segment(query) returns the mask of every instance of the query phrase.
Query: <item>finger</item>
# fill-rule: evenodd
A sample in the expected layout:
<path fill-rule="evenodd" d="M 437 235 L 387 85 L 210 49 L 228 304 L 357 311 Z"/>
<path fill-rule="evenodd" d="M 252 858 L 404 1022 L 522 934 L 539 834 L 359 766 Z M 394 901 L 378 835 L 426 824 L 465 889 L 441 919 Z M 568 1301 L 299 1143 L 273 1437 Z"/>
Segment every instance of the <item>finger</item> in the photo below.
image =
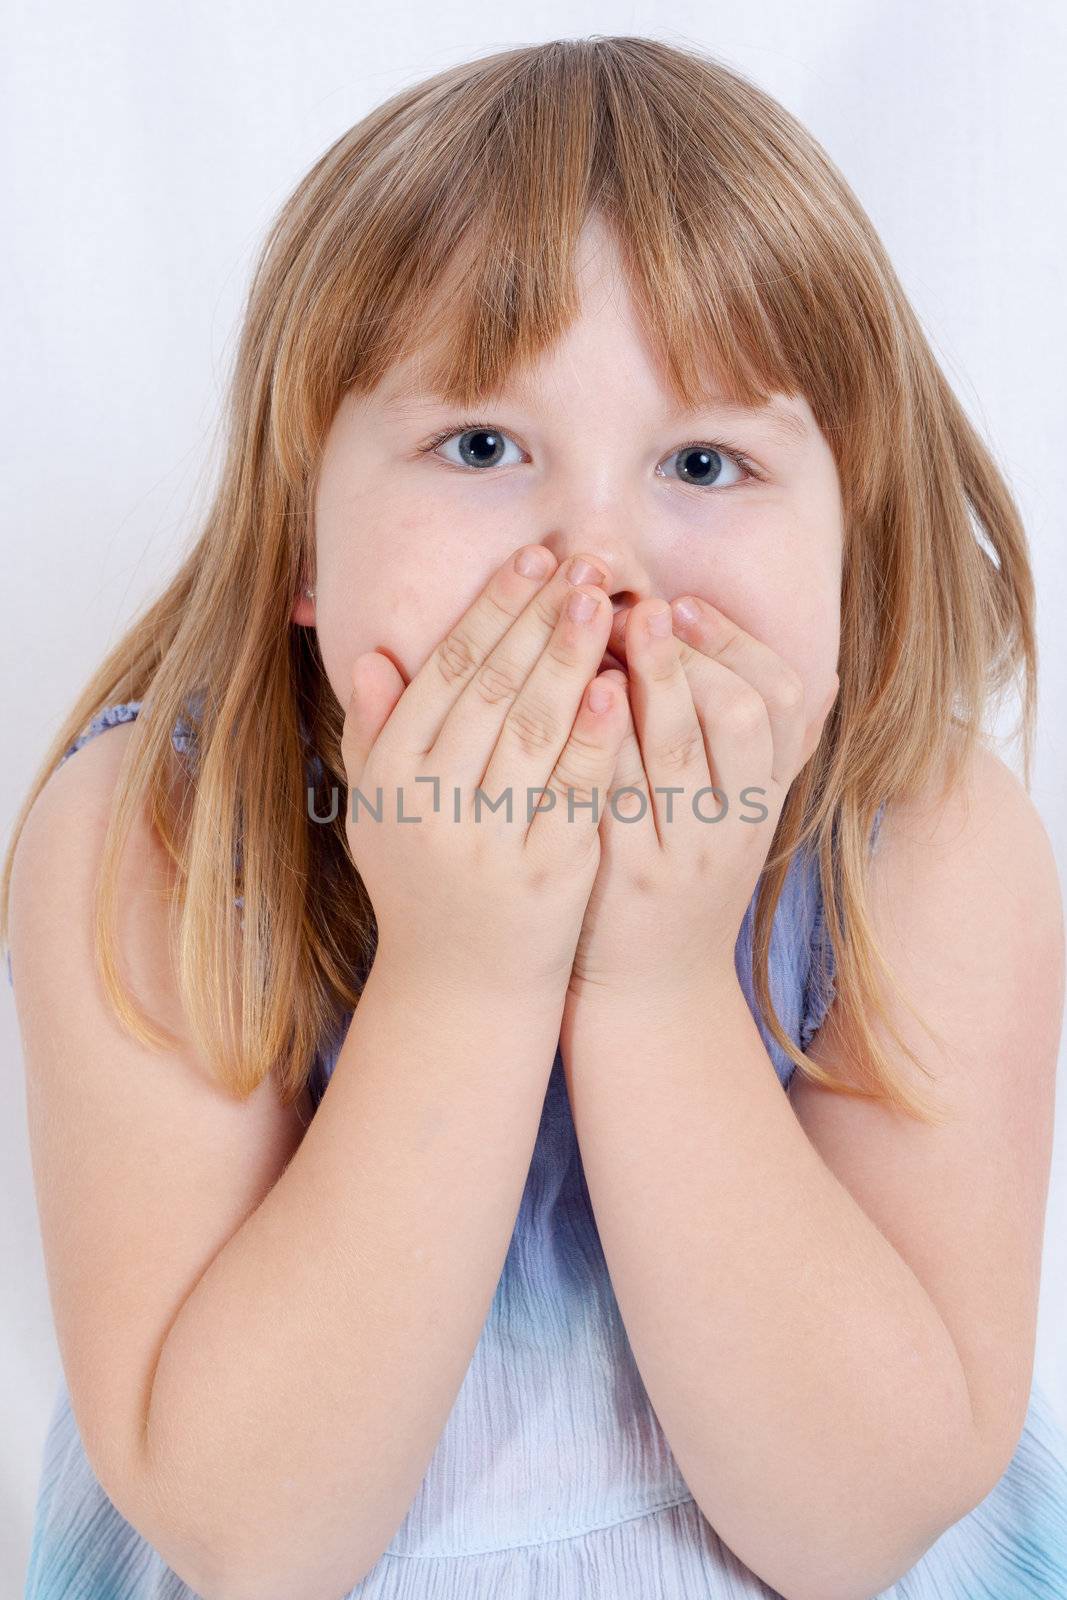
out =
<path fill-rule="evenodd" d="M 389 718 L 405 690 L 403 677 L 390 659 L 380 652 L 372 651 L 359 655 L 352 665 L 350 691 L 342 730 L 341 753 L 350 789 L 358 787 L 370 753 L 384 725 Z"/>
<path fill-rule="evenodd" d="M 671 609 L 662 599 L 641 600 L 631 611 L 627 620 L 626 649 L 635 725 L 649 784 L 660 845 L 666 846 L 697 791 L 712 784 L 704 732 L 699 720 L 689 680 L 680 658 L 678 643 L 671 631 Z M 658 635 L 649 631 L 648 623 L 659 620 L 667 632 Z M 682 794 L 667 794 L 666 789 L 681 789 Z"/>
<path fill-rule="evenodd" d="M 500 748 L 515 748 L 514 732 L 522 732 L 528 758 L 525 764 L 530 784 L 545 784 L 573 723 L 583 689 L 592 679 L 603 656 L 612 612 L 606 593 L 595 585 L 609 580 L 603 564 L 580 556 L 571 559 L 531 596 L 519 616 L 478 663 L 448 711 L 430 752 L 438 769 L 447 768 L 454 782 L 472 789 L 485 780 Z M 594 599 L 596 610 L 579 626 L 573 625 L 564 609 L 577 590 Z"/>
<path fill-rule="evenodd" d="M 620 664 L 625 671 L 627 667 L 626 656 L 626 629 L 629 610 L 621 608 L 614 613 L 611 629 L 608 640 L 607 649 Z"/>
<path fill-rule="evenodd" d="M 755 690 L 765 706 L 774 745 L 769 771 L 773 780 L 784 792 L 803 763 L 802 753 L 814 728 L 816 743 L 824 712 L 806 721 L 804 686 L 797 673 L 771 648 L 753 637 L 718 609 L 697 597 L 686 596 L 677 598 L 671 606 L 675 629 L 683 643 L 697 653 L 694 659 L 684 655 L 685 667 L 700 680 L 703 659 L 713 661 L 741 678 Z M 684 610 L 691 607 L 695 615 L 690 621 Z M 749 710 L 755 721 L 755 707 L 750 704 Z M 744 716 L 743 707 L 737 707 L 738 714 Z"/>
<path fill-rule="evenodd" d="M 624 703 L 624 732 L 618 751 L 603 810 L 608 815 L 606 826 L 624 849 L 627 840 L 645 835 L 645 830 L 656 828 L 649 784 L 633 719 L 629 693 L 630 680 L 627 674 L 617 669 L 610 669 L 601 674 L 602 678 L 614 680 L 619 686 Z"/>
<path fill-rule="evenodd" d="M 552 792 L 555 801 L 540 803 L 535 793 L 532 801 L 537 807 L 527 833 L 527 841 L 537 843 L 559 838 L 558 829 L 566 826 L 584 855 L 590 837 L 597 831 L 608 801 L 609 788 L 630 713 L 622 675 L 614 671 L 598 675 L 585 687 L 570 735 L 544 788 Z"/>
<path fill-rule="evenodd" d="M 531 600 L 556 573 L 555 557 L 542 545 L 520 547 L 493 575 L 453 628 L 440 640 L 410 681 L 390 725 L 390 735 L 397 749 L 420 757 L 430 750 L 447 716 L 468 683 Z M 536 569 L 529 574 L 520 570 L 518 563 L 525 557 L 530 557 Z"/>
<path fill-rule="evenodd" d="M 610 600 L 602 589 L 585 584 L 571 589 L 548 640 L 510 705 L 497 702 L 496 711 L 500 730 L 487 762 L 482 756 L 477 767 L 471 770 L 468 743 L 447 745 L 449 769 L 468 773 L 471 786 L 477 784 L 491 796 L 516 786 L 525 807 L 527 791 L 537 792 L 548 785 L 571 735 L 586 690 L 594 678 L 603 655 L 611 614 Z M 470 719 L 450 718 L 446 737 L 453 742 L 471 725 Z M 582 614 L 572 613 L 572 607 L 584 607 Z"/>

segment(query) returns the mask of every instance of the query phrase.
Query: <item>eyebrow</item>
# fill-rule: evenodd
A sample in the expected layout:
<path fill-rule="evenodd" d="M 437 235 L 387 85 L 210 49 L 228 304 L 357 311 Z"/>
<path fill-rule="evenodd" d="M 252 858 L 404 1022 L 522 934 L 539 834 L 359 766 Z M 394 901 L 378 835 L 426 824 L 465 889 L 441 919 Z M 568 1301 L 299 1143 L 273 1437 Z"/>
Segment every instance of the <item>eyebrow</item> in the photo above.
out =
<path fill-rule="evenodd" d="M 763 424 L 784 443 L 807 441 L 809 434 L 808 424 L 804 418 L 774 398 L 761 407 L 750 407 L 713 395 L 707 395 L 692 409 L 682 409 L 670 415 L 667 421 L 680 424 L 691 418 L 714 411 L 739 422 L 747 420 Z M 408 416 L 427 410 L 450 405 L 443 395 L 429 393 L 418 397 L 401 394 L 395 395 L 384 402 L 383 409 L 390 416 Z M 515 398 L 532 406 L 537 403 L 525 390 L 520 394 L 515 390 Z"/>
<path fill-rule="evenodd" d="M 750 407 L 726 400 L 709 397 L 706 404 L 689 413 L 679 413 L 679 419 L 687 415 L 697 415 L 707 411 L 721 413 L 738 421 L 750 420 L 761 423 L 784 442 L 805 442 L 810 435 L 806 419 L 774 398 L 761 407 Z"/>

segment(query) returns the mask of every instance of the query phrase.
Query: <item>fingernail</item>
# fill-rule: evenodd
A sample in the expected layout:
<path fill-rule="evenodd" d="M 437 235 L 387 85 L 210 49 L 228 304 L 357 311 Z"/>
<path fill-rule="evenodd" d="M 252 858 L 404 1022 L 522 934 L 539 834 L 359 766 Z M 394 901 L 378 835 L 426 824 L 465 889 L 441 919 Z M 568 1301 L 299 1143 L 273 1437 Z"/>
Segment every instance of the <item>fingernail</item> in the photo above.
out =
<path fill-rule="evenodd" d="M 566 576 L 568 582 L 575 585 L 587 583 L 601 585 L 605 583 L 608 575 L 601 569 L 577 557 L 572 560 L 567 569 Z"/>
<path fill-rule="evenodd" d="M 613 705 L 614 695 L 599 679 L 595 679 L 589 687 L 588 698 L 589 709 L 595 713 L 601 713 L 607 711 Z"/>
<path fill-rule="evenodd" d="M 664 605 L 659 609 L 647 612 L 645 619 L 649 634 L 654 637 L 665 637 L 672 632 L 672 618 L 670 606 Z"/>
<path fill-rule="evenodd" d="M 523 549 L 515 558 L 514 567 L 518 573 L 533 578 L 546 577 L 551 567 L 551 559 L 547 551 L 542 548 L 534 548 Z"/>
<path fill-rule="evenodd" d="M 671 608 L 674 616 L 684 625 L 693 625 L 698 621 L 699 613 L 695 602 L 689 596 L 674 600 Z"/>

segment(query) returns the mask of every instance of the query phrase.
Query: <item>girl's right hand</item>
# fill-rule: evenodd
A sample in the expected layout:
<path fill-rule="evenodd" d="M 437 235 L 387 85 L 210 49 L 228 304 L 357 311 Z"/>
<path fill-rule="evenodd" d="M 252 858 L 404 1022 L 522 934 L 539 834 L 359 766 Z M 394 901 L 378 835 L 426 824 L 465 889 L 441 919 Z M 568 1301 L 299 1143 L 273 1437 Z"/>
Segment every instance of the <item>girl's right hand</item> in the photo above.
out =
<path fill-rule="evenodd" d="M 588 704 L 589 687 L 607 647 L 613 616 L 602 561 L 592 570 L 577 556 L 557 570 L 551 553 L 538 544 L 515 551 L 407 685 L 387 655 L 372 651 L 357 658 L 342 737 L 342 755 L 348 780 L 346 830 L 351 856 L 366 885 L 378 924 L 378 951 L 388 959 L 495 989 L 519 986 L 565 989 L 600 857 L 599 825 L 626 726 L 625 687 L 615 678 L 597 680 L 610 697 L 609 709 L 595 713 Z M 594 602 L 589 620 L 573 620 L 566 603 L 578 594 Z M 514 565 L 520 556 L 537 553 L 544 564 L 540 575 L 526 576 Z M 475 789 L 484 791 L 475 812 Z"/>

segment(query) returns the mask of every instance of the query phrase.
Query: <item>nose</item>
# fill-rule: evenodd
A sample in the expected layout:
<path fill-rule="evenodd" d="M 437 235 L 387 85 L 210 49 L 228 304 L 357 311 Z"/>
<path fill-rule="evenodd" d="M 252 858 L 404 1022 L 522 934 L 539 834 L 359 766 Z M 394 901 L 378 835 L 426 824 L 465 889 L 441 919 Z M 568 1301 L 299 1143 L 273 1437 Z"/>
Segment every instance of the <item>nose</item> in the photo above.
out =
<path fill-rule="evenodd" d="M 610 596 L 614 615 L 606 648 L 622 663 L 626 662 L 625 639 L 626 620 L 630 611 L 638 601 L 655 595 L 657 590 L 645 565 L 631 540 L 620 538 L 582 536 L 579 529 L 572 535 L 548 534 L 539 541 L 552 552 L 561 567 L 576 554 L 601 566 L 608 576 L 602 586 Z"/>

